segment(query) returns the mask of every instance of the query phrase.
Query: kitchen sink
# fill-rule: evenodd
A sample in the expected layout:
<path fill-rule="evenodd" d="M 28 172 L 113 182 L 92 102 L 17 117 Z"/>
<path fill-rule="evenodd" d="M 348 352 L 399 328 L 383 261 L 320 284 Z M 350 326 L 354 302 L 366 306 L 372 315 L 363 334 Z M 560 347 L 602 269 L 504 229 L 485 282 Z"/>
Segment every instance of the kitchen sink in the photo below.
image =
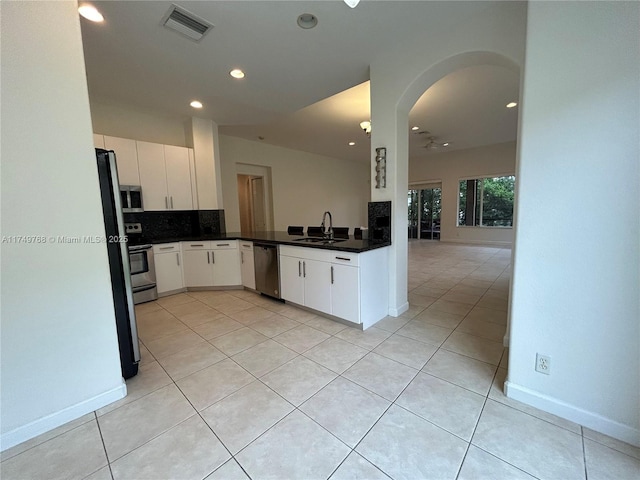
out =
<path fill-rule="evenodd" d="M 313 243 L 317 243 L 330 244 L 342 242 L 346 240 L 347 239 L 326 239 L 318 237 L 306 237 L 302 238 L 296 239 L 294 241 L 298 242 Z"/>

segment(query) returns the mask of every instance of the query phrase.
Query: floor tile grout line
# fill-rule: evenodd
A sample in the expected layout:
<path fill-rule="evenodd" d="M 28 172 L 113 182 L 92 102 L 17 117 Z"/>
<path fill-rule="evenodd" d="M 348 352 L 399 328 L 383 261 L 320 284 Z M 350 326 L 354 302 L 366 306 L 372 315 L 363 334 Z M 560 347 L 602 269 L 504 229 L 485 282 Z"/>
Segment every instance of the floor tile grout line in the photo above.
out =
<path fill-rule="evenodd" d="M 114 480 L 114 477 L 111 465 L 111 462 L 107 451 L 105 442 L 100 425 L 97 414 L 94 410 L 94 416 L 100 437 L 107 462 L 107 465 L 111 479 Z"/>
<path fill-rule="evenodd" d="M 88 420 L 76 426 L 58 434 L 39 443 L 33 445 L 29 447 L 24 450 L 17 453 L 1 460 L 0 463 L 4 463 L 11 459 L 29 451 L 52 440 L 70 432 L 92 421 L 93 420 Z M 0 453 L 5 454 L 12 449 L 19 446 L 23 443 L 30 441 L 28 440 L 25 441 L 8 448 Z M 93 413 L 96 419 L 95 411 L 86 414 Z M 56 428 L 62 427 L 67 424 L 63 424 Z M 77 420 L 77 419 L 66 422 L 68 423 Z M 44 432 L 43 435 L 51 432 Z M 1 467 L 0 472 L 1 474 Z"/>
<path fill-rule="evenodd" d="M 585 480 L 589 480 L 589 476 L 588 471 L 586 453 L 586 447 L 585 443 L 584 430 L 583 426 L 580 426 L 581 440 L 581 442 L 583 458 L 584 476 Z"/>
<path fill-rule="evenodd" d="M 175 381 L 173 381 L 175 386 L 184 398 L 194 410 L 195 414 L 199 416 L 204 423 L 211 431 L 222 446 L 226 449 L 230 456 L 230 458 L 235 458 L 231 452 L 218 436 L 213 429 L 204 418 L 201 414 L 201 411 L 199 411 Z M 228 460 L 224 462 L 211 472 L 208 473 L 207 476 L 215 472 L 219 468 L 223 466 Z M 183 423 L 194 416 L 192 415 L 178 424 L 170 428 L 174 428 L 178 425 Z M 244 387 L 241 387 L 223 398 L 218 401 L 220 401 Z M 202 409 L 203 410 L 209 408 L 212 404 Z M 170 430 L 170 429 L 163 432 L 164 433 Z M 168 371 L 167 373 L 165 369 L 165 374 L 166 372 L 168 376 Z M 246 475 L 251 478 L 248 474 Z M 162 369 L 164 369 L 161 364 Z M 214 404 L 216 403 L 218 402 L 214 402 Z M 245 469 L 240 466 L 244 470 Z M 153 439 L 149 440 L 150 441 Z M 136 447 L 139 448 L 141 447 Z"/>
<path fill-rule="evenodd" d="M 511 409 L 515 411 L 526 415 L 530 417 L 546 423 L 555 427 L 560 428 L 566 431 L 575 435 L 581 436 L 581 434 L 574 431 L 569 428 L 563 426 L 535 415 L 526 411 L 517 408 L 507 403 L 501 402 L 501 401 L 491 397 L 488 397 L 488 399 L 500 405 Z M 575 424 L 577 427 L 583 427 L 579 424 Z M 563 420 L 566 420 L 561 417 L 557 417 Z M 544 413 L 548 413 L 541 410 L 540 411 Z M 504 396 L 508 399 L 509 397 Z M 522 405 L 529 406 L 524 404 Z"/>
<path fill-rule="evenodd" d="M 456 480 L 457 480 L 464 464 L 464 462 L 468 453 L 479 424 L 485 409 L 487 401 L 489 398 L 491 387 L 490 387 L 488 392 L 483 401 L 482 407 L 481 409 L 467 445 L 466 450 L 457 472 L 456 476 Z M 497 368 L 493 376 L 491 383 L 492 386 L 497 376 Z"/>

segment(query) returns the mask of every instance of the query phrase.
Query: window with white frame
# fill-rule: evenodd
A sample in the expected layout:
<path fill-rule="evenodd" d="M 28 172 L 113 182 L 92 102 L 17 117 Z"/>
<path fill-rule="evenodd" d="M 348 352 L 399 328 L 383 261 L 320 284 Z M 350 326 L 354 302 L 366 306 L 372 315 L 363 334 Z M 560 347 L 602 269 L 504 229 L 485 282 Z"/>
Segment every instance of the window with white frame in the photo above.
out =
<path fill-rule="evenodd" d="M 460 180 L 459 184 L 458 211 L 458 226 L 475 226 L 508 227 L 513 226 L 513 212 L 515 176 L 502 176 L 500 177 L 488 177 Z"/>

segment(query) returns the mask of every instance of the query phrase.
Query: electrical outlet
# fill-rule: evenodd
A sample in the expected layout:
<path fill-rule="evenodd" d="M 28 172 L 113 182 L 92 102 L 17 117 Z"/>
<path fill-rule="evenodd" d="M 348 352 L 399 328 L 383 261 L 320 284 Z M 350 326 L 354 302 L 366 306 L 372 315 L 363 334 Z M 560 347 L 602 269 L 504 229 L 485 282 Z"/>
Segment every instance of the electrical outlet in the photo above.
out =
<path fill-rule="evenodd" d="M 550 374 L 550 356 L 537 353 L 536 356 L 536 363 L 535 370 L 540 373 L 548 375 Z"/>

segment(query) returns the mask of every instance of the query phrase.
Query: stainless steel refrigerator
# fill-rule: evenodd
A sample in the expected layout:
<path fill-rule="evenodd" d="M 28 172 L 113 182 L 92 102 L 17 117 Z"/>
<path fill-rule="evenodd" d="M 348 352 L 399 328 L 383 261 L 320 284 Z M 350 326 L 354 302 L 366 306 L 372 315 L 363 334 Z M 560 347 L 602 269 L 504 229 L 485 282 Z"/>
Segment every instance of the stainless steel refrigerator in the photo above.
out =
<path fill-rule="evenodd" d="M 126 235 L 125 231 L 117 172 L 115 153 L 111 151 L 96 149 L 97 162 L 106 234 L 106 240 L 105 244 L 108 252 L 113 297 L 120 354 L 122 373 L 125 379 L 133 377 L 137 374 L 140 355 L 131 281 L 128 248 L 126 241 L 121 241 Z"/>

